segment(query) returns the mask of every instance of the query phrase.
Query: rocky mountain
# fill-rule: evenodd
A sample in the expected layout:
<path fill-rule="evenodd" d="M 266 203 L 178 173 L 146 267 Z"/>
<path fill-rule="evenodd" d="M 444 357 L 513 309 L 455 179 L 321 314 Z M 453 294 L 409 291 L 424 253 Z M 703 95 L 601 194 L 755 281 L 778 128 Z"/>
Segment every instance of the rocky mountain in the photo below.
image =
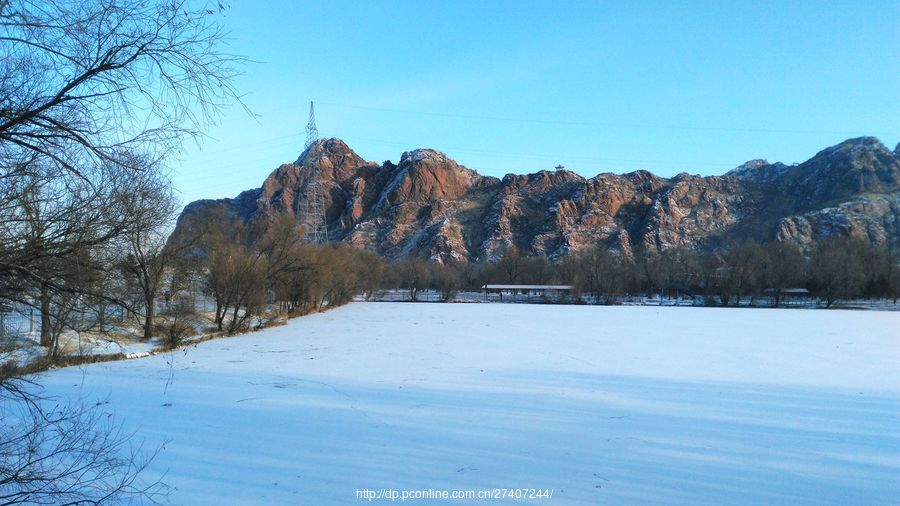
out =
<path fill-rule="evenodd" d="M 790 241 L 806 247 L 829 235 L 848 235 L 881 244 L 900 240 L 900 146 L 892 152 L 872 136 L 849 140 L 821 151 L 804 163 L 791 166 L 754 159 L 721 176 L 699 176 L 683 173 L 667 180 L 642 170 L 625 174 L 604 173 L 588 179 L 569 171 L 542 171 L 526 175 L 509 174 L 501 179 L 480 175 L 433 149 L 419 149 L 403 153 L 398 164 L 366 162 L 339 139 L 322 139 L 313 144 L 295 162 L 277 167 L 258 189 L 247 191 L 232 199 L 204 200 L 188 204 L 178 222 L 174 236 L 216 212 L 225 212 L 229 218 L 265 225 L 285 212 L 304 224 L 311 181 L 317 180 L 323 194 L 330 240 L 376 251 L 392 259 L 416 255 L 446 263 L 497 258 L 508 245 L 554 258 L 597 244 L 628 253 L 640 247 L 659 250 L 676 247 L 708 248 L 727 240 L 744 237 Z"/>

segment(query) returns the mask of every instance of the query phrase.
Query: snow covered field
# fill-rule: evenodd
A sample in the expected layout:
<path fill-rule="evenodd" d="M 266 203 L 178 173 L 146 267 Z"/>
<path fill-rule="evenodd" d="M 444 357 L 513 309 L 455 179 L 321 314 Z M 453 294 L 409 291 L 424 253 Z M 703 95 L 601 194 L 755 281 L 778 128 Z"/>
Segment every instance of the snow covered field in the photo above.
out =
<path fill-rule="evenodd" d="M 177 489 L 168 498 L 177 504 L 365 504 L 356 489 L 439 489 L 552 488 L 553 499 L 495 501 L 504 504 L 776 504 L 781 503 L 900 504 L 900 314 L 892 312 L 465 304 L 356 303 L 333 311 L 297 319 L 287 325 L 244 336 L 212 341 L 168 355 L 52 371 L 41 378 L 50 394 L 92 402 L 109 400 L 105 407 L 150 447 L 165 444 L 151 470 Z"/>

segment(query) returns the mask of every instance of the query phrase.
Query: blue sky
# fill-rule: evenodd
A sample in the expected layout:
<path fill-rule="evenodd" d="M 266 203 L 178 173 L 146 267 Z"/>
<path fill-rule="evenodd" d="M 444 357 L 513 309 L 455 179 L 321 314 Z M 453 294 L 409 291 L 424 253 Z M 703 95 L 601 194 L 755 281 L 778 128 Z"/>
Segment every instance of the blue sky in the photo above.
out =
<path fill-rule="evenodd" d="M 437 148 L 470 168 L 499 177 L 509 172 L 526 173 L 561 164 L 586 176 L 646 169 L 667 177 L 684 171 L 704 175 L 720 174 L 753 157 L 788 163 L 804 161 L 821 149 L 851 137 L 875 135 L 892 149 L 900 139 L 900 1 L 835 2 L 515 1 L 370 2 L 234 1 L 222 21 L 231 34 L 230 51 L 255 59 L 237 83 L 256 119 L 237 107 L 228 108 L 200 145 L 191 144 L 173 165 L 173 181 L 184 203 L 197 199 L 229 197 L 256 186 L 279 164 L 295 160 L 303 149 L 309 102 L 315 100 L 318 128 L 323 137 L 340 137 L 367 161 L 399 160 L 403 151 L 421 147 Z"/>

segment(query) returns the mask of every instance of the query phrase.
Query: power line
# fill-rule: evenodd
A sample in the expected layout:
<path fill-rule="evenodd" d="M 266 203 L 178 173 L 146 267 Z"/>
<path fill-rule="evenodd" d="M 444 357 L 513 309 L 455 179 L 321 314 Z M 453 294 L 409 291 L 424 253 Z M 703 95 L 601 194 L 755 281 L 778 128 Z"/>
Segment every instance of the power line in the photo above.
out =
<path fill-rule="evenodd" d="M 714 168 L 721 169 L 729 167 L 729 163 L 718 163 L 712 162 L 694 163 L 668 160 L 632 159 L 627 159 L 600 157 L 574 157 L 567 155 L 563 158 L 569 161 L 579 161 L 585 163 L 594 163 L 599 165 L 606 163 L 645 164 L 667 164 L 673 166 Z M 560 158 L 559 154 L 523 153 L 470 148 L 449 147 L 443 146 L 439 150 L 446 153 L 451 152 L 469 153 L 487 156 L 541 160 L 556 160 Z M 359 137 L 347 137 L 351 140 L 399 147 L 408 149 L 412 143 L 406 143 Z M 476 168 L 465 164 L 461 164 L 471 168 Z M 508 167 L 502 170 L 510 171 Z"/>
<path fill-rule="evenodd" d="M 321 104 L 352 109 L 400 114 L 441 117 L 488 121 L 523 123 L 563 125 L 588 127 L 610 128 L 653 129 L 676 130 L 751 132 L 760 133 L 807 133 L 843 135 L 854 132 L 831 130 L 785 129 L 758 128 L 752 127 L 724 127 L 678 124 L 660 125 L 633 123 L 607 123 L 541 119 L 475 115 L 429 111 L 421 111 L 373 107 L 329 102 L 319 102 Z"/>

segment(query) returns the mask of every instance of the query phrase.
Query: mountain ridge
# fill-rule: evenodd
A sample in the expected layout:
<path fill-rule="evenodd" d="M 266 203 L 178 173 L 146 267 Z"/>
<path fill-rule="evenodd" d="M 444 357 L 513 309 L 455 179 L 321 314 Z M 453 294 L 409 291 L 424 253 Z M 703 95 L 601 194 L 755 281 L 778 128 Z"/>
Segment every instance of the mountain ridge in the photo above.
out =
<path fill-rule="evenodd" d="M 593 245 L 601 245 L 630 254 L 636 249 L 710 248 L 724 241 L 743 238 L 790 241 L 808 249 L 817 240 L 834 235 L 850 235 L 878 244 L 896 244 L 900 236 L 900 156 L 873 137 L 858 137 L 821 150 L 806 162 L 788 166 L 759 159 L 750 161 L 720 176 L 702 176 L 683 173 L 667 179 L 642 170 L 624 174 L 602 173 L 590 178 L 565 170 L 506 175 L 502 178 L 483 175 L 462 165 L 438 150 L 423 148 L 403 152 L 398 163 L 365 161 L 340 139 L 318 139 L 293 162 L 276 167 L 259 188 L 246 191 L 231 199 L 203 200 L 188 204 L 179 218 L 175 235 L 215 210 L 223 210 L 230 219 L 265 225 L 286 212 L 302 225 L 309 183 L 315 177 L 323 191 L 330 239 L 383 254 L 392 259 L 419 256 L 442 262 L 494 260 L 513 244 L 525 252 L 557 258 Z"/>

